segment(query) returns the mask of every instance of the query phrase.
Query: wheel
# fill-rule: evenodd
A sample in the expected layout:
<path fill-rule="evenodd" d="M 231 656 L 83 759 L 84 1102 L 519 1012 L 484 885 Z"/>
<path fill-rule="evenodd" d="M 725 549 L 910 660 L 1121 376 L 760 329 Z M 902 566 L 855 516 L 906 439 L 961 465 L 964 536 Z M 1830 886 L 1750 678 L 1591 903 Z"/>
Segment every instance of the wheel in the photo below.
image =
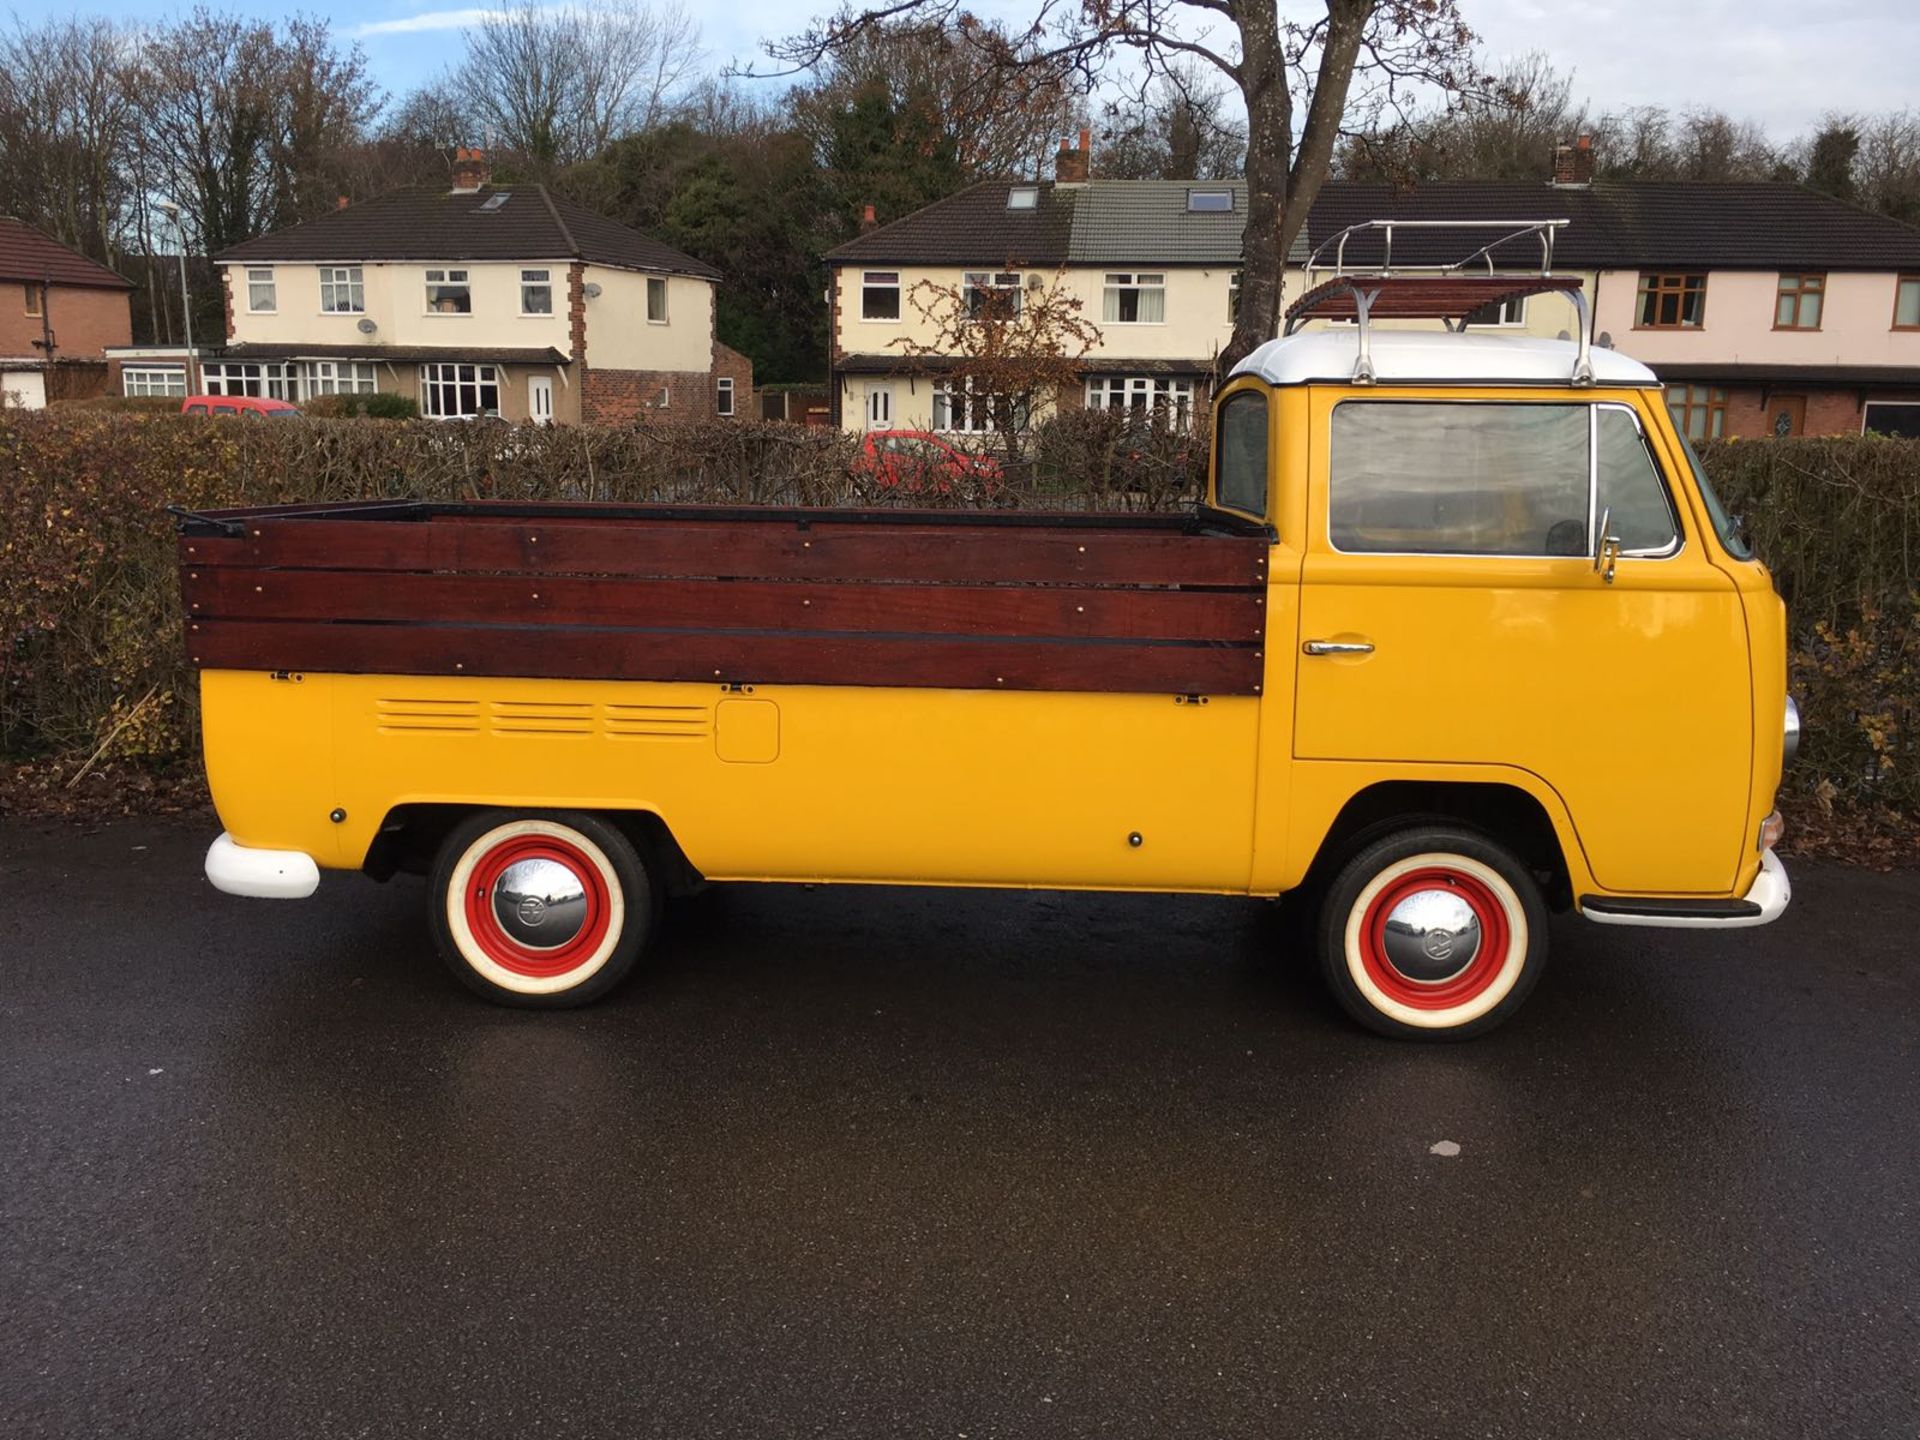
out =
<path fill-rule="evenodd" d="M 1329 888 L 1320 918 L 1318 948 L 1326 979 L 1345 1009 L 1364 1026 L 1396 1038 L 1464 1039 L 1495 1029 L 1519 1008 L 1545 968 L 1548 916 L 1537 885 L 1525 866 L 1501 846 L 1474 831 L 1423 824 L 1393 833 L 1362 848 L 1341 870 Z"/>
<path fill-rule="evenodd" d="M 586 814 L 492 811 L 459 824 L 443 842 L 434 865 L 429 891 L 432 926 L 439 951 L 457 976 L 473 990 L 495 1003 L 532 1008 L 556 1008 L 590 1003 L 613 989 L 633 969 L 653 929 L 655 888 L 634 846 L 615 827 Z"/>

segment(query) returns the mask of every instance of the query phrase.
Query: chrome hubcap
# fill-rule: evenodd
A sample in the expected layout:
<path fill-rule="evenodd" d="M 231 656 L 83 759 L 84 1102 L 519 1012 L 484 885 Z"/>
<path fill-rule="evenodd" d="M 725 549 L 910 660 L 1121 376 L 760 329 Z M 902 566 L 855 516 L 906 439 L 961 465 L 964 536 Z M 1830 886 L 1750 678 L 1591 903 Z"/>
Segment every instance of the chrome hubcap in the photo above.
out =
<path fill-rule="evenodd" d="M 1456 977 L 1472 962 L 1481 944 L 1482 934 L 1479 919 L 1471 906 L 1456 893 L 1443 887 L 1419 890 L 1398 901 L 1385 920 L 1383 944 L 1387 959 L 1400 974 L 1419 984 L 1438 984 Z"/>
<path fill-rule="evenodd" d="M 493 915 L 504 933 L 517 944 L 534 949 L 555 949 L 568 943 L 581 932 L 587 917 L 587 892 L 582 879 L 566 865 L 548 858 L 533 858 L 515 862 L 503 872 L 494 887 L 492 898 Z"/>

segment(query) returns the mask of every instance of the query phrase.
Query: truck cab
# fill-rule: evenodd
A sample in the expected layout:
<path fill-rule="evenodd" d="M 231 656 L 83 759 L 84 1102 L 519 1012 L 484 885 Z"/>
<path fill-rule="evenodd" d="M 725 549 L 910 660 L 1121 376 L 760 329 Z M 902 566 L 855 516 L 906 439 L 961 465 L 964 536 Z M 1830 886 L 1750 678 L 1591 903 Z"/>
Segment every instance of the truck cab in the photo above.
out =
<path fill-rule="evenodd" d="M 1206 502 L 1183 518 L 899 512 L 617 512 L 607 507 L 335 507 L 190 516 L 181 541 L 191 650 L 201 672 L 209 778 L 224 825 L 207 874 L 233 894 L 311 895 L 322 867 L 428 873 L 432 929 L 453 971 L 487 998 L 518 1005 L 577 1004 L 606 992 L 640 957 L 658 899 L 691 878 L 1180 891 L 1288 897 L 1335 994 L 1360 1023 L 1397 1038 L 1465 1038 L 1507 1020 L 1541 974 L 1554 910 L 1606 924 L 1735 929 L 1774 920 L 1790 899 L 1773 800 L 1798 727 L 1786 689 L 1784 608 L 1669 419 L 1655 375 L 1588 338 L 1553 342 L 1472 334 L 1471 317 L 1517 294 L 1579 291 L 1545 266 L 1530 275 L 1337 275 L 1293 306 L 1288 333 L 1250 354 L 1218 390 Z M 1446 332 L 1378 330 L 1387 316 L 1446 318 Z"/>

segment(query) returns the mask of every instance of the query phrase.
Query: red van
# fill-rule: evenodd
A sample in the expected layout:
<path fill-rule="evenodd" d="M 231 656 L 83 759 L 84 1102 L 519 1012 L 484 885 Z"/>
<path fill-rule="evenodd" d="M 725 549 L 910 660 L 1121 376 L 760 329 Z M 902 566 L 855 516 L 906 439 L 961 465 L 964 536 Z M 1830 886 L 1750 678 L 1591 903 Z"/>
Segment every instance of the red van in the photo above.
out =
<path fill-rule="evenodd" d="M 297 416 L 302 413 L 295 405 L 277 399 L 242 396 L 197 395 L 187 397 L 183 400 L 180 413 L 184 415 L 215 416 L 245 416 L 253 418 L 285 418 Z"/>

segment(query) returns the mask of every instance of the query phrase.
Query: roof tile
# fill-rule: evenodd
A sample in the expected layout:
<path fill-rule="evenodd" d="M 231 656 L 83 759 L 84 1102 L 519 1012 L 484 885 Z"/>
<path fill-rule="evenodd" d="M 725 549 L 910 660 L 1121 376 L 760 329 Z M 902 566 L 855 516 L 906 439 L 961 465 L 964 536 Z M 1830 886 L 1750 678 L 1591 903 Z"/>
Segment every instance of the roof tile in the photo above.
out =
<path fill-rule="evenodd" d="M 24 282 L 31 281 L 92 288 L 131 289 L 131 283 L 116 272 L 61 244 L 37 229 L 9 216 L 0 216 L 0 280 Z"/>

